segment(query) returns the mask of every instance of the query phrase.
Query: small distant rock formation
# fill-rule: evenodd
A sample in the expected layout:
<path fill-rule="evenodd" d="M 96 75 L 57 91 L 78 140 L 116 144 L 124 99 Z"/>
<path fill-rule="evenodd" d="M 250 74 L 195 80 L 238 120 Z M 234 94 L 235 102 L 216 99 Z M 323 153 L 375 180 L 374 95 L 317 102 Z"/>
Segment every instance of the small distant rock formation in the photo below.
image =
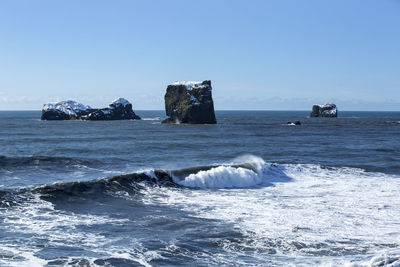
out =
<path fill-rule="evenodd" d="M 301 125 L 301 122 L 299 121 L 296 121 L 292 122 L 287 122 L 287 125 Z"/>
<path fill-rule="evenodd" d="M 178 123 L 201 124 L 215 124 L 217 123 L 215 115 L 213 101 L 211 92 L 212 90 L 210 79 L 202 82 L 191 81 L 185 82 L 175 82 L 169 85 L 168 85 L 165 96 L 165 103 L 166 115 L 170 117 L 166 119 L 162 123 Z"/>
<path fill-rule="evenodd" d="M 337 117 L 338 113 L 338 111 L 336 105 L 332 103 L 327 103 L 323 105 L 313 105 L 312 111 L 310 115 L 310 117 Z"/>
<path fill-rule="evenodd" d="M 48 103 L 43 106 L 41 118 L 43 120 L 72 120 L 76 119 L 85 120 L 140 120 L 141 118 L 135 114 L 132 108 L 132 104 L 124 98 L 118 98 L 111 103 L 108 107 L 100 109 L 91 108 L 90 106 L 79 103 L 71 100 L 54 103 Z"/>

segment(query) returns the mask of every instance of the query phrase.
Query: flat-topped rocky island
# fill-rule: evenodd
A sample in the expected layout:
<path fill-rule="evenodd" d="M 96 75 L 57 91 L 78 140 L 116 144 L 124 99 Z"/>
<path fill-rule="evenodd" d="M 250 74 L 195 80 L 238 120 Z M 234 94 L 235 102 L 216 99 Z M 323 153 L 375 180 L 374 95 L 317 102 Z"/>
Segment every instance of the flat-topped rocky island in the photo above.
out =
<path fill-rule="evenodd" d="M 212 96 L 212 89 L 210 79 L 205 81 L 184 81 L 171 83 L 167 88 L 165 96 L 165 108 L 168 118 L 163 121 L 163 123 L 177 123 L 200 124 L 215 124 L 217 123 L 214 110 L 214 106 Z"/>

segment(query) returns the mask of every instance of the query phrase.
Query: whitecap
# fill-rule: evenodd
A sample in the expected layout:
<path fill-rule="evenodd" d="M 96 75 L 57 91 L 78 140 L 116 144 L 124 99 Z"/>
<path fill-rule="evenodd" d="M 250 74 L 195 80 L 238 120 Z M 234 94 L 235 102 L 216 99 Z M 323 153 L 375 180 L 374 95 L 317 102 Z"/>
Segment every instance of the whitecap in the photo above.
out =
<path fill-rule="evenodd" d="M 370 267 L 384 267 L 382 266 L 389 267 L 399 267 L 400 265 L 400 254 L 393 255 L 391 254 L 382 254 L 384 255 L 379 255 L 374 257 L 368 262 L 367 266 Z"/>
<path fill-rule="evenodd" d="M 182 185 L 188 187 L 207 188 L 234 188 L 253 187 L 262 183 L 262 177 L 255 172 L 251 170 L 240 167 L 223 166 L 219 166 L 208 170 L 200 171 L 194 174 L 191 174 L 181 181 L 176 182 Z"/>
<path fill-rule="evenodd" d="M 269 248 L 277 251 L 276 256 L 270 254 L 268 258 L 278 265 L 284 265 L 281 255 L 292 255 L 293 265 L 318 265 L 331 263 L 335 266 L 351 263 L 355 266 L 391 266 L 400 266 L 397 255 L 370 257 L 397 247 L 400 236 L 398 229 L 398 219 L 400 215 L 399 200 L 400 176 L 366 171 L 361 169 L 344 167 L 336 168 L 326 168 L 313 164 L 275 164 L 263 163 L 262 159 L 249 155 L 237 159 L 229 163 L 241 164 L 252 163 L 253 169 L 230 165 L 216 166 L 208 171 L 204 170 L 189 175 L 179 184 L 198 187 L 204 190 L 160 188 L 148 188 L 144 198 L 147 203 L 155 203 L 178 207 L 200 218 L 218 220 L 227 223 L 231 223 L 249 239 L 248 247 L 259 252 Z M 235 244 L 226 243 L 227 250 L 235 250 Z M 323 261 L 310 255 L 323 255 Z M 290 182 L 282 182 L 284 177 L 291 178 Z M 262 186 L 268 182 L 275 186 Z M 259 261 L 265 260 L 261 252 Z M 235 188 L 243 185 L 248 188 Z M 257 168 L 257 161 L 262 168 Z"/>
<path fill-rule="evenodd" d="M 152 117 L 148 118 L 142 118 L 142 120 L 147 121 L 156 121 L 160 120 L 160 117 L 156 117 L 150 118 Z"/>

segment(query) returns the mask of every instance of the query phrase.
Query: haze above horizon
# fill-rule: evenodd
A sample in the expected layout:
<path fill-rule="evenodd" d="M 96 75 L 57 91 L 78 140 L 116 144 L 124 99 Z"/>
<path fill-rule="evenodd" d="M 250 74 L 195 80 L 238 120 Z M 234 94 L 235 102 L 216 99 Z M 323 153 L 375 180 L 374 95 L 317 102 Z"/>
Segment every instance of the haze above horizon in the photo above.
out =
<path fill-rule="evenodd" d="M 0 2 L 0 110 L 38 110 L 47 102 L 71 99 L 96 107 L 103 107 L 117 97 L 123 97 L 132 102 L 135 110 L 160 110 L 164 108 L 163 98 L 168 84 L 178 80 L 212 80 L 214 102 L 216 110 L 311 110 L 312 105 L 333 102 L 338 105 L 339 110 L 387 110 L 400 111 L 400 0 L 374 1 L 370 0 L 288 1 L 185 1 L 181 0 L 161 1 L 81 1 L 19 0 Z"/>

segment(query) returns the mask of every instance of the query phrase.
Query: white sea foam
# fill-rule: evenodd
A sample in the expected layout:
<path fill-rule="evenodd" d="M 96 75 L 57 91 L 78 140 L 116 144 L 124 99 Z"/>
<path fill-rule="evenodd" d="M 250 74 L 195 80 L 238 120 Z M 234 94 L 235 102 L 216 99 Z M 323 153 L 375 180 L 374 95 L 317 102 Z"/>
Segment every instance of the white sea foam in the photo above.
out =
<path fill-rule="evenodd" d="M 142 118 L 142 120 L 147 121 L 156 121 L 160 120 L 160 117 L 155 117 L 153 118 Z"/>
<path fill-rule="evenodd" d="M 399 266 L 397 255 L 384 258 L 374 256 L 392 250 L 400 250 L 399 242 L 400 238 L 399 224 L 400 212 L 400 176 L 368 172 L 354 168 L 323 168 L 317 165 L 286 165 L 263 164 L 261 172 L 256 169 L 251 174 L 246 171 L 232 170 L 230 166 L 219 167 L 189 175 L 181 184 L 203 188 L 205 190 L 176 190 L 168 188 L 156 189 L 149 188 L 143 202 L 148 203 L 156 202 L 180 208 L 201 218 L 211 219 L 233 224 L 235 229 L 239 229 L 250 241 L 245 245 L 252 249 L 263 251 L 268 248 L 276 250 L 276 256 L 268 255 L 269 259 L 279 265 L 312 265 L 395 266 Z M 236 244 L 227 240 L 223 247 L 228 251 L 235 251 Z M 233 187 L 252 181 L 258 186 L 239 189 Z M 254 255 L 262 262 L 264 253 L 260 252 Z M 262 159 L 254 158 L 257 163 L 262 164 Z M 391 265 L 382 264 L 383 259 Z M 267 186 L 270 181 L 274 186 Z M 285 259 L 290 261 L 282 263 Z"/>
<path fill-rule="evenodd" d="M 47 260 L 42 259 L 33 255 L 39 250 L 37 249 L 28 249 L 19 247 L 17 248 L 13 246 L 4 246 L 4 247 L 0 245 L 0 249 L 1 255 L 7 255 L 7 257 L 1 257 L 0 260 L 0 264 L 1 266 L 20 267 L 39 267 L 44 266 L 47 264 Z M 23 260 L 12 260 L 14 261 L 7 260 L 9 258 L 13 259 L 15 258 L 19 258 Z"/>
<path fill-rule="evenodd" d="M 367 266 L 370 267 L 399 267 L 400 265 L 400 254 L 394 254 L 396 255 L 389 254 L 385 254 L 383 255 L 379 255 L 374 257 L 368 262 Z"/>
<path fill-rule="evenodd" d="M 182 180 L 174 178 L 175 182 L 186 187 L 207 188 L 212 188 L 216 189 L 225 188 L 249 188 L 262 185 L 266 182 L 268 182 L 264 173 L 265 169 L 268 165 L 261 158 L 251 155 L 244 155 L 233 160 L 225 165 L 217 166 L 208 170 L 203 170 L 189 175 Z M 240 164 L 247 164 L 249 168 L 240 167 Z"/>
<path fill-rule="evenodd" d="M 200 171 L 195 174 L 191 174 L 182 181 L 176 181 L 181 185 L 189 187 L 208 188 L 237 188 L 252 187 L 258 185 L 262 183 L 262 177 L 253 171 L 251 170 L 239 167 L 239 168 L 228 166 L 220 166 L 204 171 Z"/>
<path fill-rule="evenodd" d="M 261 158 L 257 156 L 250 154 L 246 154 L 237 157 L 230 161 L 226 162 L 226 164 L 236 165 L 243 164 L 249 164 L 256 169 L 257 173 L 258 171 L 259 173 L 266 164 L 266 162 Z"/>
<path fill-rule="evenodd" d="M 142 192 L 144 204 L 166 205 L 183 210 L 192 216 L 204 219 L 218 220 L 229 225 L 244 235 L 244 240 L 218 239 L 219 244 L 226 252 L 212 257 L 195 255 L 190 256 L 210 260 L 209 265 L 243 265 L 249 263 L 240 256 L 247 255 L 237 246 L 242 246 L 244 251 L 251 251 L 254 262 L 265 262 L 268 257 L 268 265 L 291 266 L 367 266 L 376 267 L 380 266 L 399 267 L 399 248 L 400 233 L 398 229 L 400 214 L 400 176 L 366 172 L 362 169 L 350 168 L 324 168 L 318 165 L 308 164 L 269 164 L 260 158 L 250 155 L 246 155 L 206 171 L 195 172 L 180 182 L 204 189 L 196 190 L 188 188 L 154 187 L 145 187 Z M 131 247 L 108 246 L 104 253 L 104 244 L 113 244 L 118 242 L 107 237 L 78 230 L 83 225 L 125 223 L 105 216 L 97 216 L 71 213 L 66 211 L 55 210 L 51 203 L 38 198 L 28 206 L 10 210 L 4 223 L 5 230 L 17 233 L 34 233 L 39 238 L 48 238 L 50 246 L 81 246 L 105 258 L 110 257 L 123 258 L 134 261 L 146 266 L 150 266 L 152 259 L 163 258 L 161 251 L 150 251 L 142 245 L 140 240 L 132 240 Z M 35 251 L 31 245 L 17 247 L 13 244 L 6 244 L 0 239 L 0 253 L 14 255 L 19 266 L 44 265 L 41 259 L 35 257 Z M 150 170 L 141 170 L 149 175 L 154 176 L 154 172 Z M 10 260 L 4 259 L 0 264 L 10 265 Z M 275 250 L 275 254 L 265 253 L 268 249 Z M 87 258 L 91 264 L 94 259 Z M 68 262 L 72 263 L 73 257 Z"/>
<path fill-rule="evenodd" d="M 53 204 L 40 198 L 39 195 L 33 195 L 31 200 L 28 205 L 18 206 L 8 210 L 7 216 L 2 223 L 3 230 L 18 234 L 30 235 L 34 234 L 35 238 L 31 239 L 46 239 L 51 246 L 60 246 L 73 248 L 77 246 L 90 248 L 93 252 L 101 244 L 105 244 L 112 241 L 103 235 L 76 230 L 80 227 L 101 224 L 111 224 L 120 225 L 127 221 L 127 219 L 117 219 L 106 216 L 101 216 L 85 214 L 76 214 L 71 212 L 56 210 Z M 0 240 L 0 251 L 4 251 L 11 254 L 12 261 L 5 259 L 0 261 L 0 265 L 4 263 L 7 266 L 43 266 L 48 262 L 34 255 L 39 250 L 30 244 L 18 244 L 10 243 L 6 240 Z"/>

